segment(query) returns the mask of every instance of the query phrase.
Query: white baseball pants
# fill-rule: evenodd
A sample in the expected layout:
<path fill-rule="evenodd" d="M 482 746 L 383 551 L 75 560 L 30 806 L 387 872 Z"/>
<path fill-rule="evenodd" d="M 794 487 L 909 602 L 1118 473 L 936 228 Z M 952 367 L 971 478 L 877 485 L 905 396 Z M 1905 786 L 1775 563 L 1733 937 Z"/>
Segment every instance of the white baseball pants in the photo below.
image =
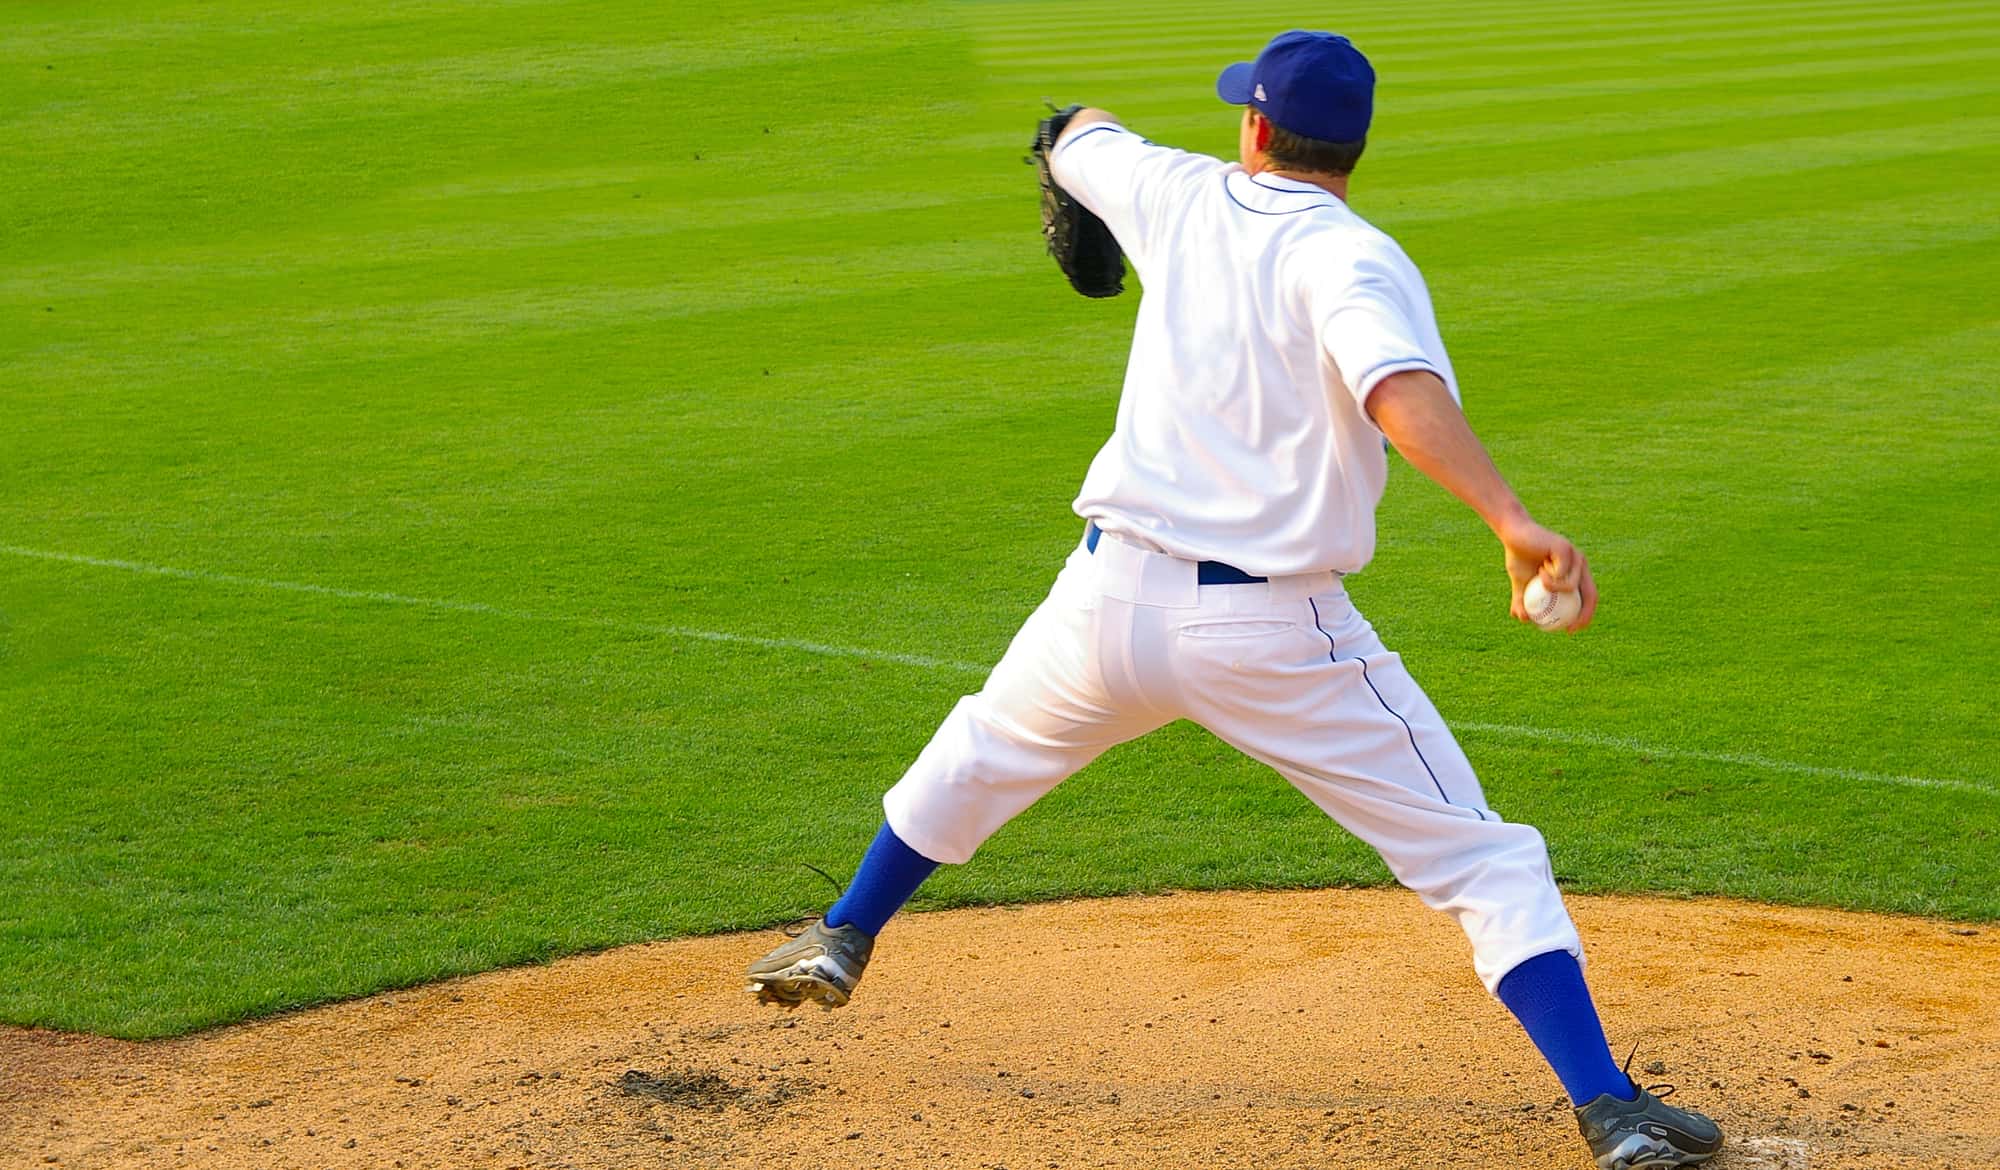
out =
<path fill-rule="evenodd" d="M 1504 821 L 1487 807 L 1476 776 L 1433 705 L 1348 599 L 1335 573 L 1317 573 L 1247 584 L 1199 585 L 1195 563 L 1143 550 L 1106 533 L 1093 553 L 1080 544 L 979 692 L 961 699 L 908 771 L 883 799 L 887 821 L 902 840 L 932 861 L 963 863 L 1006 822 L 1107 749 L 1181 718 L 1195 721 L 1246 754 L 1273 767 L 1339 824 L 1377 850 L 1397 879 L 1432 907 L 1453 914 L 1472 942 L 1477 973 L 1490 992 L 1517 963 L 1557 949 L 1581 956 L 1581 942 L 1560 898 L 1538 830 Z"/>

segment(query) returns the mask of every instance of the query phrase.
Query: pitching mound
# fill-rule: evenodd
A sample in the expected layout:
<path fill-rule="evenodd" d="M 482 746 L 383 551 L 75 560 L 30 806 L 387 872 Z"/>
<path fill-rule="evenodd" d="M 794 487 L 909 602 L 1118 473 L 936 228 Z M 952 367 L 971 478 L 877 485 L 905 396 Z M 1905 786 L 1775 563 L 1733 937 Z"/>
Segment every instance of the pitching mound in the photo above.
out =
<path fill-rule="evenodd" d="M 657 944 L 470 978 L 168 1042 L 141 1044 L 15 1030 L 0 1035 L 0 1162 L 98 1167 L 386 1167 L 913 1166 L 1037 1170 L 1044 1167 L 1587 1167 L 1559 1088 L 1504 1012 L 1476 983 L 1457 928 L 1396 890 L 1190 895 L 904 916 L 888 928 L 854 1004 L 840 1011 L 759 1009 L 743 991 L 740 969 L 778 939 L 772 932 Z M 1572 905 L 1593 951 L 1592 978 L 1617 1043 L 1640 1043 L 1635 1070 L 1715 1114 L 1735 1141 L 1715 1167 L 1967 1168 L 2000 1165 L 2000 933 L 1919 920 L 1729 903 L 1573 898 Z"/>

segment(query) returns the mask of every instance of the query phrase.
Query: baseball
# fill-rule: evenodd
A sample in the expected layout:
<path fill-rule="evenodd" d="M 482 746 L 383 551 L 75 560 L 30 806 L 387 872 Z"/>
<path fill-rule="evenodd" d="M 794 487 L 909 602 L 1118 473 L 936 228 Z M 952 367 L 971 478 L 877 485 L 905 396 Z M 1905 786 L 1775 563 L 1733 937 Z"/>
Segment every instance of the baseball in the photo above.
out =
<path fill-rule="evenodd" d="M 1523 601 L 1529 617 L 1540 628 L 1551 631 L 1566 630 L 1577 617 L 1581 609 L 1581 596 L 1577 591 L 1550 592 L 1538 575 L 1524 590 Z"/>

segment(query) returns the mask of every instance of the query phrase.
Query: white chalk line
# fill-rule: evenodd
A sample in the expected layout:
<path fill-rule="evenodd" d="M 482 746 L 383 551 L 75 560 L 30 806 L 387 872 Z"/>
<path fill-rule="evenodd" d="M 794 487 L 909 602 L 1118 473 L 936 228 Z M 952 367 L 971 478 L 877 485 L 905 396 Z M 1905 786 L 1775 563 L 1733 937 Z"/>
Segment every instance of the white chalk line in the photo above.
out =
<path fill-rule="evenodd" d="M 1622 737 L 1545 728 L 1475 722 L 1450 721 L 1453 730 L 1612 750 L 1659 759 L 1696 761 L 1823 778 L 2000 795 L 2000 788 L 1964 780 L 1869 772 L 1863 770 L 1806 764 L 1758 755 L 1665 746 Z"/>
<path fill-rule="evenodd" d="M 782 639 L 611 619 L 554 614 L 470 602 L 261 578 L 2 545 L 0 552 L 12 556 L 191 581 L 387 604 L 529 622 L 538 622 L 798 652 L 923 668 L 984 674 L 990 667 L 967 662 L 791 639 Z"/>
<path fill-rule="evenodd" d="M 2 555 L 206 583 L 411 607 L 431 610 L 736 645 L 984 676 L 991 666 L 966 661 L 822 643 L 611 619 L 554 614 L 471 602 L 227 574 L 0 544 Z M 1614 751 L 1652 758 L 1719 764 L 1793 775 L 2000 796 L 2000 788 L 1967 780 L 1893 774 L 1807 764 L 1752 754 L 1666 746 L 1615 736 L 1520 725 L 1453 721 L 1453 730 Z"/>

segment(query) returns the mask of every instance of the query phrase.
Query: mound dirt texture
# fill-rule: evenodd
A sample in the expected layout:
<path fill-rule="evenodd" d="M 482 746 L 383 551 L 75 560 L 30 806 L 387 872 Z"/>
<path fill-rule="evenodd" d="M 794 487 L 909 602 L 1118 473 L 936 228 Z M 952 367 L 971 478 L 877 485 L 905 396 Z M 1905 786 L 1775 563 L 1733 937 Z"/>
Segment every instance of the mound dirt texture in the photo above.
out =
<path fill-rule="evenodd" d="M 853 1005 L 839 1010 L 759 1008 L 744 991 L 741 968 L 779 941 L 775 931 L 647 945 L 374 997 L 168 1042 L 133 1043 L 32 1031 L 0 1031 L 0 1166 L 143 1167 L 938 1167 L 982 1170 L 1084 1167 L 1589 1167 L 1561 1090 L 1502 1008 L 1476 983 L 1457 927 L 1400 891 L 1167 896 L 902 916 L 886 930 Z M 1974 1168 L 2000 1164 L 2000 931 L 1922 920 L 1707 901 L 1572 898 L 1592 956 L 1590 974 L 1616 1045 L 1639 1044 L 1634 1073 L 1717 1117 L 1733 1140 L 1715 1168 Z"/>

